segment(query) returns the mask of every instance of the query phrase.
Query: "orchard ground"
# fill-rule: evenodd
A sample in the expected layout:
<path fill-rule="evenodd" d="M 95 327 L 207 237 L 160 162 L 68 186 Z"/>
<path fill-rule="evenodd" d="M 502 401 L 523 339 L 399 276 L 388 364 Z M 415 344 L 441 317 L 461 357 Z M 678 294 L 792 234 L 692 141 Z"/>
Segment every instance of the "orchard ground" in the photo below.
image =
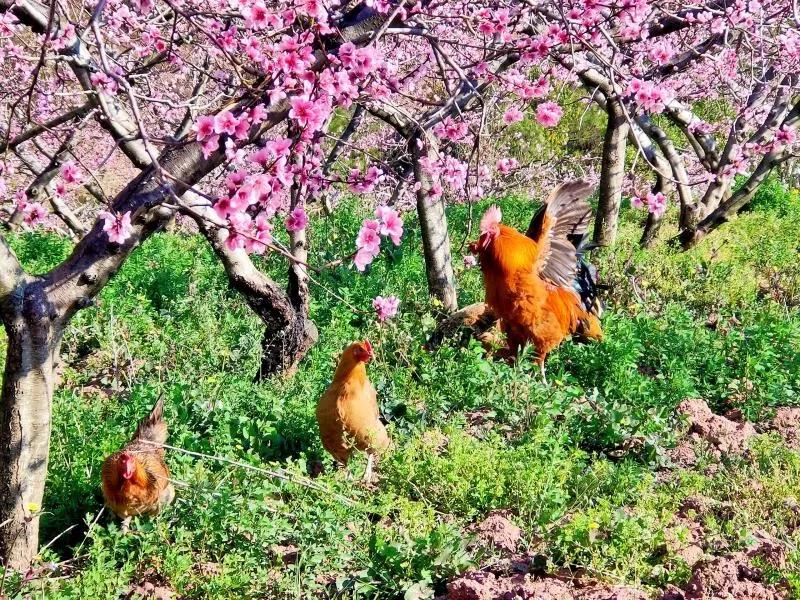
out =
<path fill-rule="evenodd" d="M 426 353 L 421 347 L 437 322 L 427 293 L 418 233 L 409 214 L 406 241 L 397 249 L 388 245 L 365 277 L 346 265 L 316 277 L 311 312 L 321 338 L 294 375 L 254 384 L 263 327 L 233 290 L 202 238 L 175 232 L 156 235 L 136 251 L 101 295 L 97 306 L 79 314 L 65 335 L 63 375 L 55 400 L 51 461 L 42 516 L 42 555 L 27 580 L 7 575 L 0 595 L 63 598 L 175 597 L 188 598 L 432 598 L 465 571 L 496 566 L 510 557 L 538 576 L 553 574 L 633 586 L 657 597 L 670 583 L 683 589 L 699 565 L 755 547 L 765 535 L 780 551 L 780 561 L 752 552 L 747 564 L 760 570 L 761 586 L 800 598 L 800 455 L 793 425 L 770 427 L 778 407 L 800 406 L 800 199 L 774 181 L 762 188 L 751 209 L 686 254 L 662 244 L 648 252 L 637 249 L 642 212 L 625 209 L 620 244 L 594 259 L 609 290 L 604 343 L 581 345 L 566 342 L 548 361 L 549 386 L 544 386 L 529 355 L 514 368 L 486 357 L 477 342 Z M 362 486 L 363 459 L 337 471 L 319 443 L 314 415 L 315 403 L 331 378 L 337 356 L 347 342 L 367 337 L 378 355 L 369 368 L 395 445 L 379 466 L 377 487 Z M 103 458 L 125 442 L 160 393 L 164 391 L 171 446 L 283 473 L 286 479 L 209 458 L 168 450 L 168 462 L 179 485 L 177 502 L 157 518 L 136 520 L 128 536 L 101 511 L 100 468 Z M 310 261 L 318 265 L 336 257 L 343 240 L 353 240 L 364 216 L 355 201 L 329 219 L 313 221 Z M 28 272 L 42 272 L 67 255 L 71 243 L 54 235 L 32 232 L 14 236 L 11 243 Z M 750 432 L 740 448 L 720 442 L 719 424 L 689 426 L 677 409 L 685 399 L 699 399 L 728 420 L 721 426 Z M 477 525 L 497 509 L 519 528 L 509 543 L 476 543 Z M 536 207 L 529 198 L 501 199 L 505 222 L 524 228 Z M 483 299 L 479 270 L 458 268 L 460 305 Z M 397 295 L 402 301 L 398 318 L 379 325 L 369 302 L 380 293 Z M 468 223 L 466 206 L 449 212 L 456 265 L 460 265 Z M 286 262 L 269 257 L 263 265 L 279 281 L 285 279 Z M 322 462 L 323 470 L 311 488 L 300 484 Z"/>

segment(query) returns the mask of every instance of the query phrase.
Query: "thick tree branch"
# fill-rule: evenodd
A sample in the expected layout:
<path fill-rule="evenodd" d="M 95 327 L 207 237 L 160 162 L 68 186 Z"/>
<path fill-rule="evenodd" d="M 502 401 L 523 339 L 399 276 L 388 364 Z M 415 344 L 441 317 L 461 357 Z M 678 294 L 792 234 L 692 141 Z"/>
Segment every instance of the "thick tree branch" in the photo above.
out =
<path fill-rule="evenodd" d="M 603 246 L 610 246 L 614 244 L 618 227 L 618 219 L 621 202 L 625 163 L 625 156 L 630 125 L 620 101 L 611 97 L 606 97 L 606 111 L 608 116 L 603 145 L 601 173 L 599 188 L 600 194 L 594 232 L 594 242 Z"/>
<path fill-rule="evenodd" d="M 0 234 L 0 304 L 4 304 L 8 298 L 25 278 L 26 274 L 13 251 L 8 244 L 4 237 Z"/>
<path fill-rule="evenodd" d="M 694 228 L 688 228 L 683 230 L 677 238 L 685 249 L 693 247 L 709 233 L 727 221 L 728 216 L 740 210 L 752 199 L 758 188 L 766 179 L 772 170 L 793 156 L 789 149 L 783 146 L 778 146 L 764 156 L 754 171 L 743 185 L 727 199 L 722 202 Z M 800 122 L 800 102 L 797 102 L 781 124 L 790 127 L 796 127 Z"/>
<path fill-rule="evenodd" d="M 55 191 L 54 180 L 66 158 L 71 152 L 71 143 L 74 136 L 74 130 L 52 157 L 48 165 L 44 166 L 38 163 L 36 159 L 17 152 L 18 157 L 37 175 L 26 191 L 27 198 L 34 202 L 40 202 L 46 197 L 52 207 L 53 213 L 61 219 L 73 233 L 80 236 L 85 234 L 89 230 L 63 200 L 59 198 Z M 8 224 L 13 227 L 19 225 L 22 220 L 22 213 L 17 207 Z"/>
<path fill-rule="evenodd" d="M 174 208 L 160 205 L 168 199 L 180 197 L 225 161 L 223 139 L 217 151 L 205 158 L 198 143 L 193 141 L 167 149 L 159 158 L 159 164 L 148 166 L 118 194 L 112 204 L 112 210 L 117 213 L 132 213 L 132 235 L 121 245 L 110 242 L 100 222 L 96 222 L 90 232 L 77 244 L 70 258 L 45 276 L 45 284 L 53 299 L 54 309 L 60 318 L 68 319 L 78 310 L 90 304 L 96 295 L 119 268 L 133 249 L 168 222 L 174 213 Z M 376 30 L 385 18 L 382 14 L 361 6 L 346 15 L 335 45 L 363 36 L 367 32 Z M 252 127 L 247 143 L 253 143 L 287 118 L 290 104 L 288 97 L 268 107 L 266 119 L 260 125 Z M 265 87 L 255 92 L 248 93 L 229 109 L 236 114 L 265 100 L 269 90 Z M 317 59 L 311 69 L 318 70 L 327 65 L 327 54 L 318 50 Z M 148 163 L 146 152 L 142 162 Z"/>

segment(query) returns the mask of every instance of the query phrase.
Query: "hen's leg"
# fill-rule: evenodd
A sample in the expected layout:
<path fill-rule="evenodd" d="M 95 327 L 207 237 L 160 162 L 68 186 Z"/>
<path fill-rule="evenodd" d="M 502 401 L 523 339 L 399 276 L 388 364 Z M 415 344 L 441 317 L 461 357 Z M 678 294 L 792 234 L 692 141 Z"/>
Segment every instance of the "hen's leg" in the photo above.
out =
<path fill-rule="evenodd" d="M 130 525 L 132 518 L 130 516 L 122 520 L 121 527 L 121 532 L 124 534 L 128 534 L 130 531 Z"/>
<path fill-rule="evenodd" d="M 539 360 L 540 373 L 541 373 L 543 383 L 547 386 L 549 386 L 549 384 L 546 377 L 544 360 Z"/>
<path fill-rule="evenodd" d="M 371 483 L 373 474 L 374 454 L 370 453 L 368 455 L 368 460 L 363 480 L 367 483 Z"/>

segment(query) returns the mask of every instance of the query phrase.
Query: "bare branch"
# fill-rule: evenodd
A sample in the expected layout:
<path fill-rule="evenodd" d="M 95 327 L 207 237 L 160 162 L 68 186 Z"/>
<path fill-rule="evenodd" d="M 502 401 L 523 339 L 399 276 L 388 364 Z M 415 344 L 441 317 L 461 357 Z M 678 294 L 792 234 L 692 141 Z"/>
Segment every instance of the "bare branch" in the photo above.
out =
<path fill-rule="evenodd" d="M 10 150 L 14 150 L 23 143 L 39 135 L 44 132 L 49 131 L 63 124 L 75 119 L 81 118 L 86 115 L 90 111 L 92 107 L 91 103 L 86 103 L 52 119 L 42 124 L 37 124 L 32 126 L 12 139 L 6 142 L 6 136 L 0 130 L 3 139 L 0 139 L 0 153 Z"/>
<path fill-rule="evenodd" d="M 149 164 L 146 149 L 142 141 L 137 138 L 137 126 L 115 97 L 95 88 L 90 81 L 91 73 L 100 70 L 80 37 L 74 44 L 62 50 L 62 54 L 70 58 L 68 63 L 82 88 L 90 93 L 90 102 L 101 109 L 104 118 L 99 119 L 100 124 L 110 133 L 121 149 L 136 166 L 142 168 Z M 0 14 L 9 10 L 22 22 L 36 33 L 47 33 L 48 17 L 46 9 L 33 0 L 0 0 Z M 48 32 L 53 36 L 57 32 Z M 57 22 L 55 28 L 59 27 Z"/>

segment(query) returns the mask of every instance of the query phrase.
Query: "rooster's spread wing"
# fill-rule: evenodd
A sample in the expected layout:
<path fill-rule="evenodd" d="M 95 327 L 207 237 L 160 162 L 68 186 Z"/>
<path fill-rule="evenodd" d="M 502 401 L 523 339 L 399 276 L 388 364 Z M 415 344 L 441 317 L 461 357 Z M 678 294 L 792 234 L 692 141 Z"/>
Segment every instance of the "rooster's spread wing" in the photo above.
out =
<path fill-rule="evenodd" d="M 533 218 L 527 231 L 526 235 L 537 243 L 540 252 L 533 268 L 541 277 L 555 285 L 572 289 L 577 269 L 576 248 L 569 238 L 574 235 L 581 236 L 586 232 L 591 214 L 591 209 L 586 199 L 592 193 L 592 186 L 585 181 L 577 180 L 559 185 L 551 194 L 546 203 Z"/>

